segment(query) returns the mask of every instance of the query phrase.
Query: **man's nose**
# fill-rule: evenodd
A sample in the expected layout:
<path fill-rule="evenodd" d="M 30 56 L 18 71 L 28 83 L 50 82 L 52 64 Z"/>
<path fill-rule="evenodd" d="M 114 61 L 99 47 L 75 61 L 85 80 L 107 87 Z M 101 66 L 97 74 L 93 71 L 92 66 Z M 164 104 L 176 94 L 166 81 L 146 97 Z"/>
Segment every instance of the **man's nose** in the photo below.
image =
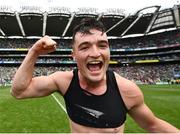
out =
<path fill-rule="evenodd" d="M 101 54 L 99 50 L 95 45 L 93 48 L 92 46 L 92 51 L 90 52 L 90 56 L 93 57 L 99 57 Z"/>

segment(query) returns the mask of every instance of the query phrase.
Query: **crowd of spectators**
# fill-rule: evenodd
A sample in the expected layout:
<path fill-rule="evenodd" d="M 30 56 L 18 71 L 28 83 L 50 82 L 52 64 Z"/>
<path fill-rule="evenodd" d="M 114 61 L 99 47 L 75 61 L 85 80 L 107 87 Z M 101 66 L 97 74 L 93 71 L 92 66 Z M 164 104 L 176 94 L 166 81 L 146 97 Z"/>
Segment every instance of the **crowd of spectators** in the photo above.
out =
<path fill-rule="evenodd" d="M 177 64 L 160 64 L 140 65 L 141 64 L 133 66 L 126 65 L 119 68 L 118 67 L 112 68 L 118 73 L 126 78 L 131 79 L 129 80 L 133 81 L 137 83 L 148 84 L 167 83 L 172 81 L 173 79 L 174 81 L 174 74 L 173 69 L 179 65 Z"/>
<path fill-rule="evenodd" d="M 180 56 L 175 54 L 170 54 L 172 55 L 160 56 L 152 56 L 146 57 L 148 56 L 144 57 L 143 56 L 135 57 L 121 57 L 111 58 L 112 61 L 118 61 L 118 63 L 134 63 L 138 61 L 147 60 L 162 60 L 160 61 L 169 60 L 178 60 Z M 38 58 L 37 63 L 74 63 L 73 58 L 69 56 L 70 57 L 63 58 L 57 57 L 51 58 L 53 57 L 49 58 Z M 4 57 L 6 58 L 2 57 L 4 58 L 0 58 L 0 63 L 21 63 L 23 61 L 24 57 L 18 58 L 12 58 Z"/>
<path fill-rule="evenodd" d="M 0 85 L 4 85 L 11 84 L 13 79 L 13 77 L 15 73 L 18 68 L 19 67 L 1 66 L 0 67 Z M 71 70 L 75 67 L 55 67 L 51 66 L 53 67 L 35 67 L 34 76 L 48 75 L 56 71 L 60 71 L 58 70 L 65 71 Z"/>
<path fill-rule="evenodd" d="M 178 51 L 170 50 L 165 54 L 162 49 L 161 54 L 152 51 L 150 52 L 144 53 L 144 55 L 140 55 L 136 53 L 132 56 L 133 54 L 128 53 L 123 55 L 115 53 L 115 54 L 112 53 L 111 61 L 115 61 L 114 60 L 124 64 L 120 66 L 112 66 L 110 67 L 121 75 L 137 83 L 146 84 L 169 83 L 174 80 L 174 75 L 173 68 L 179 68 L 179 63 L 167 64 L 169 63 L 163 64 L 146 64 L 148 65 L 142 64 L 127 64 L 140 60 L 158 60 L 169 61 L 173 59 L 178 61 L 180 57 L 178 50 L 179 49 L 175 49 Z M 154 47 L 169 46 L 177 44 L 180 44 L 180 31 L 178 28 L 177 30 L 166 32 L 160 34 L 143 36 L 143 37 L 130 38 L 126 39 L 127 38 L 121 39 L 110 39 L 110 48 L 115 50 L 120 49 L 130 49 L 141 48 Z M 11 67 L 5 66 L 2 64 L 6 62 L 11 63 L 21 63 L 25 55 L 21 57 L 15 58 L 10 57 L 0 54 L 0 85 L 11 84 L 13 79 L 14 74 L 17 69 L 17 66 Z M 0 39 L 0 49 L 7 48 L 15 49 L 18 48 L 30 48 L 37 39 Z M 71 70 L 75 67 L 61 67 L 63 66 L 56 67 L 50 66 L 52 67 L 40 67 L 40 66 L 36 68 L 34 75 L 47 75 L 59 70 Z M 37 60 L 37 62 L 42 63 L 65 63 L 72 62 L 72 57 L 66 55 L 65 57 L 55 56 L 54 58 L 51 54 L 51 57 L 42 58 L 42 57 Z M 71 49 L 71 40 L 67 39 L 55 40 L 58 44 L 57 49 Z M 152 53 L 149 56 L 148 53 Z M 14 54 L 9 54 L 12 55 Z"/>
<path fill-rule="evenodd" d="M 127 64 L 126 65 L 117 67 L 111 67 L 109 68 L 115 71 L 122 76 L 138 84 L 154 84 L 163 83 L 170 84 L 174 79 L 174 74 L 173 69 L 178 67 L 180 65 L 176 64 L 159 64 L 151 65 L 153 64 L 145 65 L 135 65 L 131 66 Z M 13 79 L 13 77 L 17 69 L 17 67 L 6 67 L 0 66 L 0 85 L 11 84 Z M 48 75 L 52 73 L 60 70 L 65 71 L 71 70 L 75 68 L 76 67 L 52 67 L 54 66 L 48 67 L 40 67 L 40 66 L 35 68 L 34 76 Z"/>
<path fill-rule="evenodd" d="M 116 61 L 118 61 L 120 63 L 131 63 L 142 60 L 157 60 L 161 61 L 174 60 L 178 60 L 180 59 L 180 55 L 179 54 L 171 53 L 172 54 L 164 55 L 157 55 L 143 56 L 138 56 L 134 57 L 136 56 L 132 56 L 124 57 L 126 56 L 121 57 L 111 58 L 111 60 Z"/>
<path fill-rule="evenodd" d="M 169 31 L 157 34 L 152 35 L 148 35 L 139 37 L 135 37 L 118 39 L 109 39 L 110 47 L 112 49 L 132 49 L 139 48 L 156 47 L 167 46 L 171 45 L 180 44 L 180 29 L 176 29 L 178 30 Z M 37 39 L 9 39 L 5 38 L 0 40 L 0 48 L 30 48 L 32 45 Z M 70 49 L 72 48 L 70 39 L 62 39 L 56 40 L 58 39 L 54 40 L 57 42 L 57 48 L 60 49 Z"/>
<path fill-rule="evenodd" d="M 141 37 L 137 37 L 125 38 L 118 40 L 114 39 L 110 40 L 111 48 L 114 49 L 132 49 L 139 48 L 156 47 L 168 46 L 171 45 L 180 44 L 180 29 L 175 30 L 171 31 L 170 31 L 157 34 L 152 35 L 148 35 Z"/>

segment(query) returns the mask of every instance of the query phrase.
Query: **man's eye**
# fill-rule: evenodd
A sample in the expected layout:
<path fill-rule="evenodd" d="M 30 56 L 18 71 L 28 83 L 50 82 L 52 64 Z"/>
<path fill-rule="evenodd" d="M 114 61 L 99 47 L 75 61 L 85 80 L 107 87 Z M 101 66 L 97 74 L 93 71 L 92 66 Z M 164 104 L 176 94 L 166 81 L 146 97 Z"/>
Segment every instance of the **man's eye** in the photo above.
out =
<path fill-rule="evenodd" d="M 84 47 L 80 48 L 80 50 L 85 50 L 89 48 L 87 47 Z"/>
<path fill-rule="evenodd" d="M 102 44 L 98 46 L 101 48 L 107 48 L 107 45 L 106 44 Z"/>
<path fill-rule="evenodd" d="M 102 48 L 106 47 L 106 45 L 100 45 L 101 49 Z"/>

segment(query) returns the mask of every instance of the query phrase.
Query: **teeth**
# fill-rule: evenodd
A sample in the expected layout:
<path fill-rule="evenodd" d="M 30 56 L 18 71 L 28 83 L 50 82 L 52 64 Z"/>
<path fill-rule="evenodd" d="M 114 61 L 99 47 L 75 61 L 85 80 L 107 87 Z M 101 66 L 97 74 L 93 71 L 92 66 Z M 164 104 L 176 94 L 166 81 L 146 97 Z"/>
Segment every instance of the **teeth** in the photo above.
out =
<path fill-rule="evenodd" d="M 89 62 L 89 64 L 98 64 L 102 62 L 99 61 L 93 61 Z"/>
<path fill-rule="evenodd" d="M 87 65 L 87 67 L 91 72 L 98 71 L 101 69 L 102 65 L 102 61 L 98 60 L 93 60 L 95 61 L 89 61 Z"/>

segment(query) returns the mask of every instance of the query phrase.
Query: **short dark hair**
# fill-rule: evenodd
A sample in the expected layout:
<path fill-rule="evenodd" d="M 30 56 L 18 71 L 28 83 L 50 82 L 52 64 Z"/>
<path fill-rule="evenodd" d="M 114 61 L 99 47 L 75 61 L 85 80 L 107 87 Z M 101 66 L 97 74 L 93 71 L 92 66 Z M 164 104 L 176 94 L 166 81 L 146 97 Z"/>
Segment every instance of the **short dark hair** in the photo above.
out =
<path fill-rule="evenodd" d="M 105 31 L 105 28 L 102 22 L 94 18 L 87 18 L 89 19 L 85 18 L 87 19 L 82 19 L 79 24 L 74 27 L 73 31 L 72 44 L 73 44 L 75 40 L 75 36 L 77 32 L 80 32 L 84 34 L 91 34 L 90 30 L 93 29 L 94 29 L 98 30 L 102 32 L 102 35 Z"/>

